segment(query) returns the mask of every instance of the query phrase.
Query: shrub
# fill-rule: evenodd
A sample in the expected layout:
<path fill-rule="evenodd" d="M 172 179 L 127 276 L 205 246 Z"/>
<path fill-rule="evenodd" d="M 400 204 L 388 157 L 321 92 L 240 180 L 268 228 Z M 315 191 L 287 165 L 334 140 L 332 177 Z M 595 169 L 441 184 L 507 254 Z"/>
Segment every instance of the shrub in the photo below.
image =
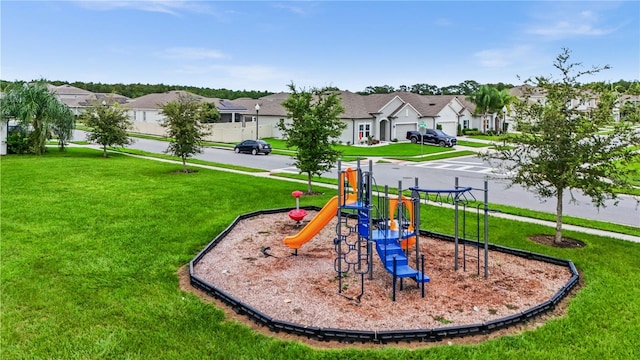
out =
<path fill-rule="evenodd" d="M 475 128 L 471 129 L 464 129 L 463 132 L 464 135 L 481 135 L 482 133 L 482 132 Z"/>
<path fill-rule="evenodd" d="M 29 152 L 29 146 L 28 135 L 24 132 L 18 131 L 8 133 L 6 143 L 7 141 L 7 153 L 12 154 L 24 154 Z"/>

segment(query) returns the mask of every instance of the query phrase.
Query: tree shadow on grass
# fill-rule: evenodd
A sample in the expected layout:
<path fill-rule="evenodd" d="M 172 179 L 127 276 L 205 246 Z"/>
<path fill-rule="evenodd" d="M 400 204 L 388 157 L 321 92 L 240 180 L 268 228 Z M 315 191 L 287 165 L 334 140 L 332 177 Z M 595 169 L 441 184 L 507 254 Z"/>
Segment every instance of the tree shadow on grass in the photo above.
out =
<path fill-rule="evenodd" d="M 537 243 L 550 246 L 561 248 L 583 248 L 587 245 L 582 241 L 567 237 L 562 237 L 562 241 L 559 243 L 555 243 L 555 235 L 546 235 L 538 234 L 540 235 L 535 235 L 528 237 L 528 239 Z"/>

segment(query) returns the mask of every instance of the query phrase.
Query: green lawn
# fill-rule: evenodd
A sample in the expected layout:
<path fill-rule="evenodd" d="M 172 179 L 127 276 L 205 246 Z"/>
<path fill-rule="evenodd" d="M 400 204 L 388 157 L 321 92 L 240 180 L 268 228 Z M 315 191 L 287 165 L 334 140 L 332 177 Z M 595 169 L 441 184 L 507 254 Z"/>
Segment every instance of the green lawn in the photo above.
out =
<path fill-rule="evenodd" d="M 378 157 L 411 156 L 419 156 L 422 154 L 432 154 L 452 151 L 452 149 L 429 145 L 423 145 L 421 150 L 421 145 L 405 142 L 398 143 L 390 143 L 383 145 L 370 146 L 362 145 L 337 145 L 336 149 L 342 152 L 343 156 Z M 265 139 L 265 141 L 269 142 L 274 149 L 287 150 L 292 151 L 296 148 L 288 148 L 284 140 L 272 138 Z"/>
<path fill-rule="evenodd" d="M 635 176 L 632 176 L 630 180 L 633 185 L 636 186 L 640 187 L 640 156 L 636 156 L 634 162 L 630 165 L 630 169 L 634 171 L 635 171 Z"/>
<path fill-rule="evenodd" d="M 478 148 L 488 147 L 492 146 L 491 144 L 487 143 L 472 141 L 458 140 L 457 143 L 457 145 L 469 147 Z"/>
<path fill-rule="evenodd" d="M 551 228 L 494 218 L 490 219 L 490 242 L 573 260 L 581 274 L 585 286 L 569 303 L 566 316 L 549 321 L 533 330 L 494 339 L 475 345 L 447 345 L 446 341 L 433 347 L 406 350 L 391 345 L 362 349 L 315 349 L 291 340 L 283 341 L 262 335 L 237 322 L 226 320 L 223 312 L 210 303 L 179 289 L 177 271 L 186 264 L 239 214 L 261 209 L 295 206 L 290 193 L 300 185 L 272 178 L 255 178 L 237 174 L 203 169 L 191 174 L 175 173 L 181 166 L 118 155 L 103 160 L 100 151 L 71 147 L 66 154 L 52 150 L 45 156 L 4 156 L 0 164 L 1 223 L 0 262 L 1 299 L 0 328 L 0 358 L 7 359 L 425 359 L 629 359 L 640 357 L 640 275 L 640 244 L 571 232 L 565 235 L 584 241 L 588 246 L 581 249 L 557 249 L 529 242 L 526 235 L 553 232 Z M 428 206 L 423 211 L 423 228 L 446 232 L 452 230 L 452 210 Z M 325 196 L 301 198 L 301 205 L 323 205 L 335 192 L 325 188 Z"/>
<path fill-rule="evenodd" d="M 466 135 L 470 138 L 478 139 L 482 140 L 486 140 L 496 142 L 502 141 L 502 137 L 499 135 Z"/>

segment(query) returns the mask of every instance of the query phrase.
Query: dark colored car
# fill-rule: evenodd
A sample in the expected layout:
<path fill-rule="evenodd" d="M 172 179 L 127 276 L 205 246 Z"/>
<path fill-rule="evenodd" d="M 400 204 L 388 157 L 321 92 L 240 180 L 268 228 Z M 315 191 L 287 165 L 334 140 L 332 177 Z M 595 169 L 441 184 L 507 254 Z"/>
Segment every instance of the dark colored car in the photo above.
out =
<path fill-rule="evenodd" d="M 435 144 L 441 146 L 453 147 L 457 144 L 457 140 L 455 136 L 450 135 L 438 129 L 426 129 L 425 133 L 422 137 L 422 143 L 428 143 Z M 417 143 L 420 141 L 421 135 L 418 131 L 408 131 L 405 137 L 413 143 Z"/>
<path fill-rule="evenodd" d="M 272 150 L 270 144 L 262 140 L 245 140 L 235 146 L 233 150 L 237 153 L 250 153 L 254 155 L 261 153 L 268 155 Z"/>

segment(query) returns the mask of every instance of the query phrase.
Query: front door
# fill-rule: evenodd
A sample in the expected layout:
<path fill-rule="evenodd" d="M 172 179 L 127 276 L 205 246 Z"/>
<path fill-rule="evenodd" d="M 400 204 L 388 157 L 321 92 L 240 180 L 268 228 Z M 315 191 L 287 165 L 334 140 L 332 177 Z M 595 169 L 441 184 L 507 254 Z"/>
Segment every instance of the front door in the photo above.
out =
<path fill-rule="evenodd" d="M 389 121 L 385 119 L 380 121 L 380 125 L 379 138 L 380 141 L 388 141 L 387 136 L 388 122 Z"/>

